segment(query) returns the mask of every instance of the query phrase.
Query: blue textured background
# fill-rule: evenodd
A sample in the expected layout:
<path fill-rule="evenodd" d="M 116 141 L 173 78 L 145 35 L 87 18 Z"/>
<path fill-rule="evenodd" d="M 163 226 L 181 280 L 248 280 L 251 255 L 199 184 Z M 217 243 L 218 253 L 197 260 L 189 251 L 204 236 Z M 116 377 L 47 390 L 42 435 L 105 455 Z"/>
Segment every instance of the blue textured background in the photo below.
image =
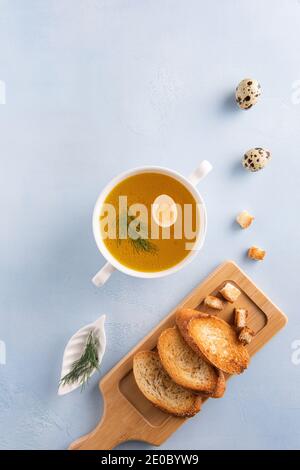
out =
<path fill-rule="evenodd" d="M 299 289 L 299 261 L 300 105 L 292 90 L 300 78 L 300 2 L 295 0 L 210 1 L 188 0 L 0 0 L 0 79 L 6 82 L 6 105 L 0 105 L 0 253 L 0 340 L 6 341 L 7 365 L 0 365 L 0 448 L 44 449 L 49 448 L 64 449 L 71 441 L 95 427 L 102 413 L 102 401 L 97 388 L 98 377 L 94 377 L 86 391 L 59 398 L 56 393 L 64 347 L 70 336 L 80 327 L 106 312 L 108 345 L 102 368 L 103 375 L 221 261 L 231 258 L 236 261 L 289 316 L 289 325 L 255 357 L 249 370 L 242 376 L 231 380 L 224 399 L 209 401 L 198 416 L 192 419 L 162 446 L 169 449 L 264 448 L 298 448 L 300 440 L 300 367 L 291 363 L 292 341 L 300 338 Z M 172 277 L 150 281 L 134 279 L 116 272 L 104 288 L 97 290 L 89 280 L 103 262 L 92 237 L 91 216 L 94 203 L 103 186 L 115 175 L 128 168 L 145 164 L 160 164 L 188 174 L 205 157 L 214 164 L 214 172 L 199 186 L 208 206 L 209 224 L 205 247 L 193 263 Z M 238 111 L 231 94 L 239 80 L 249 76 L 259 79 L 264 90 L 260 103 L 248 112 Z M 273 159 L 268 168 L 258 174 L 250 174 L 242 169 L 239 162 L 244 151 L 253 146 L 265 146 L 273 152 Z M 234 223 L 235 215 L 245 207 L 257 217 L 249 231 L 239 230 Z M 245 251 L 253 242 L 267 249 L 267 257 L 262 264 L 247 261 Z M 119 448 L 148 448 L 144 443 L 127 443 Z"/>

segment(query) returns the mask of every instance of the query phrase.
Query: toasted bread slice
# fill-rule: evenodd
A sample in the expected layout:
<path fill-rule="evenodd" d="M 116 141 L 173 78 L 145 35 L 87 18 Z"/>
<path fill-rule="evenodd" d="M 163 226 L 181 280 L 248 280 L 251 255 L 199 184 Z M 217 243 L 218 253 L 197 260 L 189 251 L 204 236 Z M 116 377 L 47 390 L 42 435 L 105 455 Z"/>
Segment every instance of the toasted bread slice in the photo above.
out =
<path fill-rule="evenodd" d="M 162 365 L 170 377 L 178 384 L 185 388 L 198 392 L 202 392 L 216 398 L 223 396 L 226 388 L 226 384 L 224 374 L 216 369 L 205 361 L 205 359 L 193 351 L 183 338 L 176 327 L 166 329 L 162 332 L 158 340 L 157 348 Z"/>
<path fill-rule="evenodd" d="M 194 416 L 201 409 L 201 397 L 188 390 L 181 387 L 172 380 L 165 371 L 160 361 L 158 353 L 153 351 L 141 351 L 134 356 L 133 363 L 133 372 L 138 387 L 145 397 L 154 405 L 166 412 L 177 416 L 184 417 Z"/>
<path fill-rule="evenodd" d="M 189 343 L 188 326 L 189 321 L 192 319 L 200 317 L 205 317 L 209 318 L 209 314 L 201 312 L 196 310 L 185 308 L 186 309 L 181 309 L 177 311 L 176 316 L 176 323 L 178 327 L 181 334 L 186 341 L 188 343 Z M 198 349 L 197 352 L 199 352 Z"/>
<path fill-rule="evenodd" d="M 237 335 L 233 327 L 223 320 L 215 316 L 206 314 L 189 309 L 182 309 L 177 312 L 176 321 L 178 328 L 188 343 L 195 351 L 204 356 L 206 360 L 217 368 L 228 374 L 240 374 L 246 369 L 250 361 L 249 353 L 243 344 L 239 342 Z"/>

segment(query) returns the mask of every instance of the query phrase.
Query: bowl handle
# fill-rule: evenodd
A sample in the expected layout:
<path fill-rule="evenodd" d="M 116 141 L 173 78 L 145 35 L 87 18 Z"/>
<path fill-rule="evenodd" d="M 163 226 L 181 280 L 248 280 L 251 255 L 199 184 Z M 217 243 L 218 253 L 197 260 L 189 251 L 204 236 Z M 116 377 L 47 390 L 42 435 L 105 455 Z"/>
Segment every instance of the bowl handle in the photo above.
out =
<path fill-rule="evenodd" d="M 189 175 L 188 179 L 193 186 L 195 186 L 203 179 L 208 175 L 213 168 L 213 167 L 207 160 L 203 160 L 197 168 Z"/>
<path fill-rule="evenodd" d="M 92 281 L 93 282 L 95 286 L 100 287 L 104 285 L 111 275 L 115 270 L 116 269 L 111 263 L 107 262 L 98 272 L 93 278 Z"/>

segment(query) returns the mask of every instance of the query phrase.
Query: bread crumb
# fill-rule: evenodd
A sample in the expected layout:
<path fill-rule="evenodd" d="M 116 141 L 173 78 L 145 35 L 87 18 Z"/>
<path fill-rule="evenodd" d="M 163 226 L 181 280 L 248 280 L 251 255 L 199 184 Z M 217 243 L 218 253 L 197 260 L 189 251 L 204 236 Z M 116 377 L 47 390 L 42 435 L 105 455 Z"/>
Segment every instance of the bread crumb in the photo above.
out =
<path fill-rule="evenodd" d="M 222 310 L 224 306 L 222 300 L 214 296 L 210 295 L 204 299 L 204 304 L 209 307 L 218 310 Z"/>
<path fill-rule="evenodd" d="M 254 219 L 254 215 L 253 217 L 247 210 L 243 210 L 237 217 L 236 220 L 239 225 L 244 229 L 249 227 L 252 223 Z"/>
<path fill-rule="evenodd" d="M 242 328 L 239 334 L 238 338 L 241 343 L 245 345 L 250 344 L 254 336 L 255 332 L 246 326 L 243 328 Z"/>
<path fill-rule="evenodd" d="M 239 289 L 237 288 L 232 284 L 228 282 L 225 285 L 220 291 L 221 295 L 228 301 L 232 303 L 236 301 L 240 294 L 241 293 Z"/>
<path fill-rule="evenodd" d="M 254 246 L 253 246 L 248 249 L 248 257 L 251 259 L 261 261 L 259 260 L 263 260 L 266 254 L 266 251 L 258 247 Z"/>
<path fill-rule="evenodd" d="M 242 308 L 235 308 L 234 313 L 234 323 L 237 328 L 242 328 L 246 327 L 247 322 L 248 312 L 246 309 Z"/>

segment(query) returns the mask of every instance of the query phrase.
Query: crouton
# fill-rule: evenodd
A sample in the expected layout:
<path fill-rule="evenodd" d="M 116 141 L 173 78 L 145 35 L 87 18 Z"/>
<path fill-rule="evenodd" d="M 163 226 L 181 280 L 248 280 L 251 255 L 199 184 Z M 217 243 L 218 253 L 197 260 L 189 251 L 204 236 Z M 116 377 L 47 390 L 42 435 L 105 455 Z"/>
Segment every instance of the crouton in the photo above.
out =
<path fill-rule="evenodd" d="M 214 296 L 210 295 L 204 299 L 204 304 L 209 307 L 216 310 L 222 310 L 224 306 L 222 300 Z"/>
<path fill-rule="evenodd" d="M 243 328 L 242 328 L 239 334 L 238 338 L 240 342 L 244 345 L 250 344 L 252 340 L 255 332 L 246 326 Z"/>
<path fill-rule="evenodd" d="M 228 301 L 232 303 L 236 301 L 240 294 L 241 293 L 239 289 L 237 288 L 232 284 L 228 282 L 225 285 L 220 291 L 221 295 Z"/>
<path fill-rule="evenodd" d="M 234 313 L 234 323 L 237 328 L 242 328 L 246 327 L 248 314 L 247 310 L 243 308 L 235 308 Z"/>
<path fill-rule="evenodd" d="M 263 260 L 266 254 L 266 251 L 258 247 L 254 246 L 253 246 L 249 248 L 248 253 L 248 257 L 251 259 L 259 261 Z"/>
<path fill-rule="evenodd" d="M 249 227 L 252 223 L 255 217 L 248 213 L 248 211 L 244 210 L 237 216 L 236 220 L 239 225 L 244 229 Z"/>

